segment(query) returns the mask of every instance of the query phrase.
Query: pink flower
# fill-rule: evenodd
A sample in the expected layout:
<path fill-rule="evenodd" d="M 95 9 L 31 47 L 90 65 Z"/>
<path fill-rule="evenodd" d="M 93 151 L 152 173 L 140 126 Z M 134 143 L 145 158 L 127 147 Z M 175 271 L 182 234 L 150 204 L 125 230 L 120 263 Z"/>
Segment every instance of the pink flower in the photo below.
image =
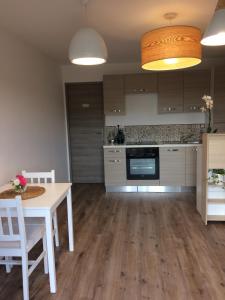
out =
<path fill-rule="evenodd" d="M 20 185 L 24 187 L 25 185 L 26 187 L 27 181 L 22 175 L 17 175 L 16 178 L 20 181 Z"/>

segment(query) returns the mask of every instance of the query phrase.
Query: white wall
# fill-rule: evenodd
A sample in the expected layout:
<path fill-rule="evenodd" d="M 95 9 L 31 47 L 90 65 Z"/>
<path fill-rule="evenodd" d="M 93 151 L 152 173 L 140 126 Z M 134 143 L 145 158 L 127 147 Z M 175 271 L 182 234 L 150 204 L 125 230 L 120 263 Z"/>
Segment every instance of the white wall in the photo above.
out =
<path fill-rule="evenodd" d="M 105 126 L 115 126 L 119 124 L 122 126 L 129 125 L 152 125 L 175 124 L 201 124 L 205 122 L 205 113 L 189 113 L 167 114 L 158 114 L 157 109 L 157 103 L 158 99 L 157 94 L 136 94 L 132 95 L 126 95 L 126 116 L 105 116 Z"/>
<path fill-rule="evenodd" d="M 19 172 L 23 169 L 37 171 L 55 169 L 57 180 L 67 180 L 66 141 L 64 113 L 61 74 L 58 66 L 52 61 L 37 50 L 23 42 L 18 38 L 0 29 L 0 137 L 0 184 L 6 183 Z"/>
<path fill-rule="evenodd" d="M 96 66 L 79 66 L 71 64 L 61 66 L 62 74 L 62 78 L 63 82 L 88 82 L 103 81 L 103 74 L 118 74 L 141 73 L 147 73 L 141 69 L 141 63 L 107 63 L 102 65 Z M 225 64 L 224 58 L 211 58 L 212 59 L 203 60 L 203 62 L 199 65 L 193 68 L 200 69 L 204 68 L 218 65 Z"/>

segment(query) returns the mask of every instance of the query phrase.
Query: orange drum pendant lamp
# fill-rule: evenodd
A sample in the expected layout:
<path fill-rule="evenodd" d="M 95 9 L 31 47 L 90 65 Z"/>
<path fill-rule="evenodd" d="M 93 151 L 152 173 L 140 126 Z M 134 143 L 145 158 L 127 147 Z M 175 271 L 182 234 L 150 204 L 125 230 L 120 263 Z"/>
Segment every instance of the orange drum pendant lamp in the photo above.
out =
<path fill-rule="evenodd" d="M 159 71 L 162 70 L 170 70 L 181 69 L 191 67 L 201 63 L 202 50 L 200 42 L 201 38 L 201 33 L 199 29 L 195 27 L 189 26 L 183 26 L 180 25 L 176 26 L 168 26 L 153 30 L 144 34 L 141 40 L 141 48 L 142 68 L 145 70 Z"/>

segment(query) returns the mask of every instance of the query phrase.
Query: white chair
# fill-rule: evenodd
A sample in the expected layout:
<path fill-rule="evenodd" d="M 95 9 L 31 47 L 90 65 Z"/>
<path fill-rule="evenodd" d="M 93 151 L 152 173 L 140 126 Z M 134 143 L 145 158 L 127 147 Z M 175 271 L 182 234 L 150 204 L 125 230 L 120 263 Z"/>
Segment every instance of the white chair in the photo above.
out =
<path fill-rule="evenodd" d="M 44 268 L 46 275 L 48 272 L 48 263 L 47 259 L 45 227 L 42 225 L 25 225 L 24 220 L 21 196 L 18 196 L 14 199 L 0 200 L 0 257 L 5 257 L 5 259 L 1 258 L 0 263 L 2 265 L 6 265 L 7 272 L 11 271 L 10 270 L 12 265 L 22 265 L 23 291 L 24 300 L 29 300 L 29 277 L 39 263 L 44 259 Z M 42 239 L 43 245 L 43 251 L 36 260 L 29 261 L 28 258 L 29 251 Z M 21 257 L 21 260 L 17 260 L 9 259 L 9 257 Z"/>
<path fill-rule="evenodd" d="M 48 182 L 55 183 L 55 170 L 51 170 L 50 172 L 28 172 L 24 170 L 22 172 L 22 176 L 23 176 L 27 179 L 29 183 L 48 183 Z M 53 214 L 53 226 L 54 230 L 55 242 L 56 247 L 59 247 L 59 241 L 58 226 L 57 215 L 57 211 L 55 210 Z M 25 218 L 25 223 L 34 223 L 38 224 L 40 223 L 44 223 L 44 219 L 42 218 Z"/>

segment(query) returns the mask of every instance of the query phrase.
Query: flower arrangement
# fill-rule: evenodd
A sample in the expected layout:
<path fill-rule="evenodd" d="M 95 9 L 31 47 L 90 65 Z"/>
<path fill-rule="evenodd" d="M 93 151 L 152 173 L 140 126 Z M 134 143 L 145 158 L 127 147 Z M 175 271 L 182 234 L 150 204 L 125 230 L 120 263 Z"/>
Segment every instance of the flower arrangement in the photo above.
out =
<path fill-rule="evenodd" d="M 11 183 L 15 191 L 15 192 L 20 193 L 25 192 L 27 187 L 27 180 L 21 175 L 16 175 L 16 178 L 13 180 L 11 180 Z"/>
<path fill-rule="evenodd" d="M 212 184 L 224 186 L 222 187 L 225 188 L 225 169 L 210 169 L 208 173 L 208 182 Z"/>
<path fill-rule="evenodd" d="M 216 133 L 217 131 L 217 129 L 213 130 L 212 119 L 212 113 L 214 102 L 211 96 L 207 95 L 204 95 L 202 98 L 202 99 L 205 103 L 204 102 L 204 106 L 201 107 L 201 111 L 207 113 L 208 115 L 208 120 L 207 133 L 212 133 L 210 132 Z"/>

